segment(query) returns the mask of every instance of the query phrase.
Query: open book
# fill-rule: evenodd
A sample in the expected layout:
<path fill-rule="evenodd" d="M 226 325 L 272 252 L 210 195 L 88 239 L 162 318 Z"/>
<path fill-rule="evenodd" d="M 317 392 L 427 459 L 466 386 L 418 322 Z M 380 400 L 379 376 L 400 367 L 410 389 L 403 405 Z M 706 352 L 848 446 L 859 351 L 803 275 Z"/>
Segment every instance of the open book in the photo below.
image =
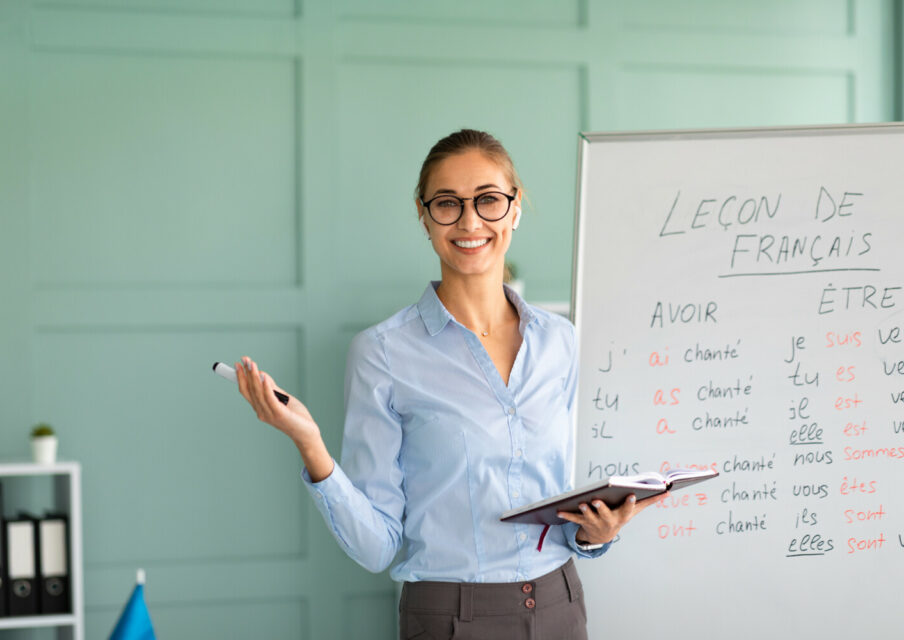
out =
<path fill-rule="evenodd" d="M 567 522 L 556 515 L 558 511 L 571 512 L 579 512 L 579 505 L 599 499 L 611 508 L 619 507 L 629 495 L 634 494 L 638 500 L 650 497 L 697 483 L 718 476 L 718 472 L 710 469 L 699 470 L 693 469 L 674 469 L 662 474 L 651 472 L 630 476 L 613 476 L 603 481 L 505 512 L 500 519 L 505 522 L 518 522 L 532 524 L 560 524 Z"/>

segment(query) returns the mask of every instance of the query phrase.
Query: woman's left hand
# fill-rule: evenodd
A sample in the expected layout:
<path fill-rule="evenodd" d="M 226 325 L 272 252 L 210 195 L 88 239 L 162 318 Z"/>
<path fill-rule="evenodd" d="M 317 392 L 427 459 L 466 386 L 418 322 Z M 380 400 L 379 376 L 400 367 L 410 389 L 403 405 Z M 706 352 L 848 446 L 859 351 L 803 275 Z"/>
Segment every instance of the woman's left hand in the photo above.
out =
<path fill-rule="evenodd" d="M 618 534 L 621 528 L 636 515 L 647 507 L 661 500 L 669 494 L 665 493 L 638 501 L 633 494 L 618 508 L 611 509 L 600 500 L 595 500 L 589 505 L 583 502 L 580 506 L 580 513 L 558 512 L 557 516 L 580 525 L 576 537 L 578 541 L 593 544 L 610 543 Z"/>

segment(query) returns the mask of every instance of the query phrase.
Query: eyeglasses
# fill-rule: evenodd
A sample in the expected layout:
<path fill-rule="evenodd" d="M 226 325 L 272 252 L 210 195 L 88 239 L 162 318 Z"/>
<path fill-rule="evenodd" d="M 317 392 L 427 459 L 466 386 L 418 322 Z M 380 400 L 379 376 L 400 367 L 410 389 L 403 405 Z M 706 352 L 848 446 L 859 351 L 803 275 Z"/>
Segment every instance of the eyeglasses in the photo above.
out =
<path fill-rule="evenodd" d="M 491 222 L 500 220 L 506 216 L 517 193 L 517 188 L 514 195 L 494 191 L 482 193 L 470 198 L 463 198 L 449 194 L 441 194 L 427 201 L 421 199 L 421 203 L 427 210 L 429 215 L 438 225 L 451 225 L 457 222 L 463 214 L 466 200 L 472 200 L 477 214 L 480 218 Z"/>

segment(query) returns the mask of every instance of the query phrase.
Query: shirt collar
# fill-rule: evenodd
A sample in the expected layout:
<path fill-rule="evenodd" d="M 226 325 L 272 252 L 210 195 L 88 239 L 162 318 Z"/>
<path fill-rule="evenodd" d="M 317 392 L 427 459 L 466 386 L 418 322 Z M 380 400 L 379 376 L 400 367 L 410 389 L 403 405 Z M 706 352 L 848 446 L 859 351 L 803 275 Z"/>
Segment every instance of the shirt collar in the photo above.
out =
<path fill-rule="evenodd" d="M 446 309 L 436 294 L 436 289 L 441 281 L 431 281 L 426 288 L 416 306 L 428 332 L 432 336 L 438 334 L 450 321 L 454 321 L 453 317 Z M 505 293 L 510 302 L 515 306 L 520 318 L 520 328 L 523 336 L 526 327 L 532 322 L 538 319 L 531 307 L 510 287 L 504 284 Z"/>
<path fill-rule="evenodd" d="M 432 336 L 438 334 L 446 325 L 450 321 L 454 319 L 451 315 L 445 308 L 436 294 L 436 289 L 441 281 L 431 281 L 427 286 L 417 305 L 418 310 L 428 332 Z"/>
<path fill-rule="evenodd" d="M 528 325 L 535 321 L 539 321 L 538 317 L 533 310 L 514 289 L 505 284 L 503 286 L 508 299 L 515 307 L 519 315 L 520 321 L 520 333 L 525 336 L 525 330 Z"/>

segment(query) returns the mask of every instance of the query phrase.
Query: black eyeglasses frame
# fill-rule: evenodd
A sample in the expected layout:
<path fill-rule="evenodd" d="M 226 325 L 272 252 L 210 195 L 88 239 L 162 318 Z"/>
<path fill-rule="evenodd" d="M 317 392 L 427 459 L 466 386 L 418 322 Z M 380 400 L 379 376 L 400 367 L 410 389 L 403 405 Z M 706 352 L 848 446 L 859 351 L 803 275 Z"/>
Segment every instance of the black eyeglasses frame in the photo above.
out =
<path fill-rule="evenodd" d="M 457 223 L 461 218 L 464 212 L 465 205 L 465 201 L 470 200 L 474 202 L 474 207 L 475 211 L 480 218 L 489 222 L 495 222 L 505 218 L 508 213 L 511 209 L 511 203 L 517 196 L 519 189 L 515 188 L 514 194 L 509 194 L 499 191 L 488 191 L 480 193 L 468 198 L 464 198 L 451 194 L 439 194 L 427 201 L 419 199 L 422 206 L 426 208 L 431 219 L 437 224 L 444 226 L 449 226 Z M 476 202 L 478 198 L 482 197 L 489 194 L 498 194 L 504 197 L 508 200 L 506 211 L 502 215 L 497 218 L 487 218 L 481 214 Z M 459 201 L 460 208 L 459 215 L 451 222 L 439 222 L 433 215 L 430 206 L 435 200 L 445 197 L 455 199 Z"/>

